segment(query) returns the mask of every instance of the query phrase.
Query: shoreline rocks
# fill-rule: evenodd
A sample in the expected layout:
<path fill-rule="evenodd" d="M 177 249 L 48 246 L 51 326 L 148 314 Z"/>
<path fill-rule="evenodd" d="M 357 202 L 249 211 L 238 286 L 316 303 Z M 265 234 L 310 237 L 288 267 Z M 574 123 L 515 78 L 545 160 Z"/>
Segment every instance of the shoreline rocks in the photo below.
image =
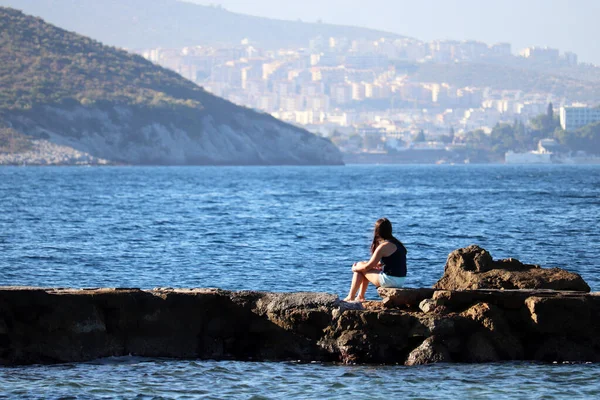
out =
<path fill-rule="evenodd" d="M 339 300 L 338 296 L 324 293 L 274 293 L 247 291 L 235 292 L 216 289 L 51 289 L 2 287 L 0 291 L 0 365 L 77 362 L 112 356 L 128 355 L 185 359 L 250 360 L 395 364 L 419 365 L 437 362 L 489 362 L 515 360 L 556 361 L 600 361 L 600 293 L 565 292 L 548 290 L 486 290 L 460 291 L 421 289 L 379 289 L 384 302 L 348 303 Z M 428 299 L 428 312 L 423 312 L 418 305 Z"/>
<path fill-rule="evenodd" d="M 119 164 L 108 160 L 92 156 L 88 153 L 80 151 L 68 146 L 59 145 L 42 139 L 30 140 L 31 148 L 25 151 L 16 153 L 0 152 L 0 166 L 104 166 L 117 165 Z"/>
<path fill-rule="evenodd" d="M 112 356 L 128 355 L 188 359 L 302 361 L 420 365 L 439 362 L 475 363 L 519 360 L 542 361 L 600 362 L 600 293 L 589 293 L 589 287 L 579 275 L 558 269 L 544 269 L 511 259 L 494 261 L 487 251 L 475 245 L 452 252 L 448 258 L 444 275 L 433 288 L 377 289 L 382 301 L 355 303 L 341 301 L 337 295 L 322 293 L 276 293 L 252 291 L 229 291 L 217 289 L 186 289 L 156 288 L 152 290 L 129 288 L 51 289 L 24 287 L 0 287 L 0 365 L 77 362 Z"/>

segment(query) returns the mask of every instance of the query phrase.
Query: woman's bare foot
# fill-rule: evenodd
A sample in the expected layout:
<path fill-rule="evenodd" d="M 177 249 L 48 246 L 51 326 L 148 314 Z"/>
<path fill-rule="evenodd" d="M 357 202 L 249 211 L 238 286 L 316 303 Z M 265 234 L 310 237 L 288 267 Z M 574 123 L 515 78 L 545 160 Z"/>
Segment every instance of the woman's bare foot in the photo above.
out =
<path fill-rule="evenodd" d="M 357 297 L 355 300 L 355 301 L 360 302 L 361 302 L 361 303 L 366 301 L 367 300 L 363 297 Z"/>
<path fill-rule="evenodd" d="M 352 297 L 350 296 L 348 296 L 341 301 L 344 301 L 346 302 L 353 301 Z"/>

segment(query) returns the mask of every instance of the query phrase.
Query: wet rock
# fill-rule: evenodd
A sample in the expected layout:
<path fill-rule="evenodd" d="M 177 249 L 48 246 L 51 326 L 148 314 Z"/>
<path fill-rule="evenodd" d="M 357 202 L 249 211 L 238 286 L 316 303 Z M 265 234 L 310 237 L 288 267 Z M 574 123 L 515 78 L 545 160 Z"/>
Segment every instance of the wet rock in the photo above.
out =
<path fill-rule="evenodd" d="M 600 362 L 600 352 L 588 342 L 576 342 L 566 337 L 551 337 L 539 343 L 531 344 L 537 348 L 533 356 L 534 360 L 549 362 Z"/>
<path fill-rule="evenodd" d="M 478 289 L 542 289 L 565 290 L 589 292 L 590 288 L 580 275 L 558 268 L 543 269 L 536 265 L 524 264 L 517 260 L 511 259 L 494 261 L 489 252 L 475 245 L 453 251 L 448 257 L 443 277 L 434 285 L 435 289 L 455 290 Z"/>
<path fill-rule="evenodd" d="M 4 319 L 0 318 L 0 335 L 3 335 L 8 333 L 8 328 Z"/>
<path fill-rule="evenodd" d="M 411 351 L 404 364 L 408 366 L 418 365 L 422 365 L 443 362 L 450 362 L 451 360 L 450 353 L 444 344 L 440 342 L 436 336 L 431 336 L 423 341 L 418 347 Z"/>
<path fill-rule="evenodd" d="M 469 337 L 466 344 L 466 350 L 464 356 L 466 362 L 476 363 L 491 362 L 496 362 L 501 360 L 493 345 L 485 334 L 481 332 L 476 332 Z"/>

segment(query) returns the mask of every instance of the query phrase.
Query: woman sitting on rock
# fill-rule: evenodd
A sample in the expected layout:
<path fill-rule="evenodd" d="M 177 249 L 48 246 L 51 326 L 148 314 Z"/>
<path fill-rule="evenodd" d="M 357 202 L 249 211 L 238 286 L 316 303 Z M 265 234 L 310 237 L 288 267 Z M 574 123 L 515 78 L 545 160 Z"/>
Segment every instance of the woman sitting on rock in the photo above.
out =
<path fill-rule="evenodd" d="M 403 244 L 392 235 L 392 223 L 386 218 L 381 218 L 375 222 L 374 236 L 371 246 L 371 257 L 369 261 L 360 261 L 352 265 L 353 276 L 349 294 L 343 301 L 365 301 L 365 295 L 369 282 L 373 283 L 376 287 L 393 288 L 399 288 L 403 286 L 407 271 L 406 262 L 407 251 Z M 355 299 L 355 297 L 358 291 L 358 295 Z"/>

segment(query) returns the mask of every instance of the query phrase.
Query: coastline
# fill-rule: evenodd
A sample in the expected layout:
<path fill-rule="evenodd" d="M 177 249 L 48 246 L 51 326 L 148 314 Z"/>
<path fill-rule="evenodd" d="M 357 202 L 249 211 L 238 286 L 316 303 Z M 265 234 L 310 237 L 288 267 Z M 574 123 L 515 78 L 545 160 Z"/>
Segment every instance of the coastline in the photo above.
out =
<path fill-rule="evenodd" d="M 32 140 L 32 149 L 18 153 L 12 153 L 0 152 L 0 167 L 7 166 L 130 166 L 252 166 L 264 165 L 271 166 L 296 165 L 321 165 L 326 166 L 355 165 L 484 165 L 538 166 L 543 165 L 600 165 L 597 161 L 566 162 L 562 163 L 557 162 L 547 163 L 517 163 L 500 161 L 474 160 L 461 157 L 457 154 L 443 150 L 423 150 L 399 152 L 391 154 L 385 153 L 343 153 L 343 164 L 232 164 L 228 163 L 222 164 L 132 164 L 99 158 L 73 148 L 52 143 L 46 140 Z"/>

